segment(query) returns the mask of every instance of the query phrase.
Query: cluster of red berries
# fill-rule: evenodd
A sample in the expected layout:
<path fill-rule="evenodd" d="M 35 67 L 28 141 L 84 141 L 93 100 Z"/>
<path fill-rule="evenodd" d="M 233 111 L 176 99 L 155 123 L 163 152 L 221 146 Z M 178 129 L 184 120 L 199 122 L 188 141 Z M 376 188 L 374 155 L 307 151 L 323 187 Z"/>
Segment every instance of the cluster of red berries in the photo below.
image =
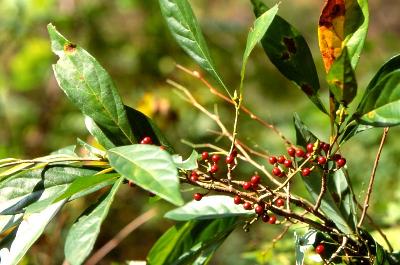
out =
<path fill-rule="evenodd" d="M 211 158 L 208 152 L 204 151 L 201 156 L 201 159 L 204 161 L 208 162 L 212 162 L 210 169 L 209 167 L 209 172 L 212 174 L 216 173 L 219 170 L 218 163 L 219 162 L 221 158 L 220 155 L 216 154 L 212 155 Z M 231 153 L 230 153 L 226 156 L 225 163 L 228 165 L 234 165 L 235 163 L 235 158 L 237 157 L 237 153 L 238 154 L 236 149 L 233 149 Z"/>
<path fill-rule="evenodd" d="M 152 137 L 146 136 L 141 140 L 140 144 L 153 144 L 153 142 L 151 138 Z"/>
<path fill-rule="evenodd" d="M 262 202 L 259 203 L 254 205 L 250 202 L 249 201 L 245 201 L 238 195 L 237 194 L 234 198 L 234 202 L 236 205 L 243 204 L 243 208 L 246 210 L 252 210 L 254 206 L 254 209 L 255 213 L 261 218 L 263 222 L 267 222 L 271 224 L 275 224 L 277 220 L 275 216 L 273 215 L 269 215 L 266 210 L 265 208 L 265 204 Z"/>
<path fill-rule="evenodd" d="M 310 175 L 314 167 L 317 166 L 323 167 L 330 161 L 334 161 L 336 164 L 336 168 L 342 168 L 346 163 L 346 159 L 339 154 L 335 154 L 332 156 L 328 157 L 330 148 L 330 144 L 323 142 L 319 143 L 321 144 L 308 143 L 306 147 L 306 152 L 302 147 L 298 148 L 290 147 L 286 150 L 289 156 L 288 159 L 285 155 L 275 156 L 270 156 L 268 160 L 270 164 L 274 166 L 272 170 L 272 174 L 278 177 L 282 177 L 286 176 L 286 172 L 296 167 L 296 158 L 300 160 L 309 159 L 309 164 L 301 169 L 301 175 L 305 177 Z"/>
<path fill-rule="evenodd" d="M 261 180 L 261 177 L 257 174 L 256 174 L 252 176 L 249 181 L 244 182 L 242 186 L 244 190 L 251 190 L 251 189 L 255 190 L 257 189 L 259 184 Z"/>

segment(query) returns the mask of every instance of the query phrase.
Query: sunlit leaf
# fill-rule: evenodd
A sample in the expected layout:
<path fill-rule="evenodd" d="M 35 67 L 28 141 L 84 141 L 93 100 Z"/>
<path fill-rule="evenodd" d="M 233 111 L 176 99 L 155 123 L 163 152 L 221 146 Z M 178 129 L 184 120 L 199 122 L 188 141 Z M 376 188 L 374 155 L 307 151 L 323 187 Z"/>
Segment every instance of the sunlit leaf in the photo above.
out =
<path fill-rule="evenodd" d="M 101 198 L 98 202 L 87 209 L 86 210 L 73 225 L 69 231 L 67 236 L 64 249 L 66 260 L 72 265 L 78 265 L 83 263 L 92 250 L 99 233 L 101 225 L 108 214 L 111 205 L 114 199 L 116 193 L 122 182 L 122 178 L 115 183 L 110 191 Z"/>
<path fill-rule="evenodd" d="M 151 145 L 140 144 L 138 145 L 123 146 L 110 149 L 107 153 L 111 166 L 124 177 L 132 181 L 137 185 L 151 192 L 176 205 L 182 205 L 183 201 L 179 189 L 179 181 L 176 167 L 169 153 L 157 146 Z"/>
<path fill-rule="evenodd" d="M 305 39 L 300 32 L 280 16 L 276 15 L 263 38 L 262 37 L 261 43 L 265 52 L 271 61 L 284 76 L 295 83 L 310 99 L 321 111 L 326 112 L 325 108 L 319 98 L 318 93 L 320 86 L 317 72 L 310 49 Z M 254 14 L 258 17 L 269 9 L 267 7 L 261 0 L 251 0 L 254 8 Z"/>
<path fill-rule="evenodd" d="M 86 115 L 92 118 L 98 126 L 102 128 L 106 135 L 112 136 L 116 144 L 121 145 L 125 144 L 136 143 L 131 130 L 129 124 L 122 101 L 111 78 L 103 67 L 90 54 L 80 47 L 72 43 L 65 38 L 57 31 L 53 25 L 49 24 L 48 29 L 51 41 L 52 51 L 60 58 L 53 67 L 54 73 L 58 84 L 72 102 Z"/>
<path fill-rule="evenodd" d="M 185 170 L 193 170 L 198 168 L 198 164 L 197 161 L 198 157 L 198 153 L 194 150 L 193 150 L 189 158 L 187 158 L 184 162 L 180 155 L 173 155 L 172 158 L 174 163 L 177 168 Z"/>
<path fill-rule="evenodd" d="M 160 265 L 169 264 L 174 265 L 199 264 L 207 264 L 212 255 L 237 225 L 237 220 L 235 217 L 212 220 L 194 221 L 190 221 L 182 224 L 178 224 L 171 228 L 157 241 L 148 254 L 147 259 L 149 265 Z"/>
<path fill-rule="evenodd" d="M 165 217 L 171 219 L 179 221 L 210 219 L 223 218 L 225 217 L 250 215 L 255 213 L 252 211 L 244 210 L 241 205 L 237 205 L 233 203 L 233 198 L 229 196 L 221 195 L 216 195 L 212 196 L 206 196 L 199 201 L 192 201 L 188 203 L 183 206 L 170 211 L 165 214 Z"/>
<path fill-rule="evenodd" d="M 295 245 L 296 261 L 296 265 L 303 265 L 305 253 L 306 252 L 308 248 L 312 247 L 315 242 L 316 237 L 316 233 L 317 234 L 315 230 L 308 230 L 304 235 L 300 236 L 298 236 L 296 232 L 294 233 L 295 239 Z"/>
<path fill-rule="evenodd" d="M 85 124 L 87 129 L 92 136 L 96 139 L 98 143 L 106 149 L 109 149 L 115 147 L 115 145 L 102 130 L 91 117 L 85 115 Z"/>
<path fill-rule="evenodd" d="M 200 28 L 197 20 L 187 0 L 159 0 L 162 13 L 172 34 L 178 43 L 193 60 L 195 61 L 207 72 L 230 94 L 217 71 Z"/>

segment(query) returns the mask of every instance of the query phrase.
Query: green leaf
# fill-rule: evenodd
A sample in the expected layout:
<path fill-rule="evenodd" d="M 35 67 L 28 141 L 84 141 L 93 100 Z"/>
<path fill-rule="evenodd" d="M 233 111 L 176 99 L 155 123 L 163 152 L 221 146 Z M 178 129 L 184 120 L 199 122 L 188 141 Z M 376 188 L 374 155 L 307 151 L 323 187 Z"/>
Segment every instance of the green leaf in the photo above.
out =
<path fill-rule="evenodd" d="M 355 120 L 363 124 L 375 126 L 392 126 L 400 123 L 400 116 L 397 109 L 400 103 L 400 97 L 397 92 L 400 91 L 399 78 L 400 80 L 400 55 L 396 55 L 383 65 L 371 81 L 365 91 L 362 99 L 356 111 L 351 120 Z"/>
<path fill-rule="evenodd" d="M 240 91 L 242 91 L 244 77 L 245 75 L 245 71 L 248 59 L 252 51 L 258 42 L 260 42 L 263 37 L 270 26 L 278 11 L 278 4 L 273 7 L 265 12 L 257 18 L 254 22 L 253 28 L 251 28 L 247 38 L 246 48 L 243 56 L 243 60 L 241 72 L 241 78 Z"/>
<path fill-rule="evenodd" d="M 47 199 L 53 196 L 58 196 L 71 183 L 76 179 L 81 177 L 94 175 L 98 171 L 66 165 L 59 165 L 57 166 L 48 166 L 44 168 L 21 172 L 11 177 L 0 183 L 0 214 L 5 215 L 11 215 L 22 212 L 24 208 L 33 203 Z M 51 204 L 52 201 L 48 202 Z"/>
<path fill-rule="evenodd" d="M 341 144 L 347 141 L 354 136 L 364 131 L 365 131 L 375 127 L 372 126 L 355 123 L 352 124 L 350 122 L 346 127 L 341 136 L 339 142 Z"/>
<path fill-rule="evenodd" d="M 355 69 L 361 54 L 367 34 L 368 30 L 369 19 L 368 0 L 346 0 L 346 9 L 344 31 L 345 38 L 344 43 L 348 51 L 348 55 L 350 59 L 352 68 Z"/>
<path fill-rule="evenodd" d="M 58 84 L 72 102 L 86 115 L 92 118 L 108 137 L 112 136 L 114 141 L 119 145 L 136 143 L 131 130 L 129 124 L 122 101 L 111 78 L 103 67 L 90 54 L 80 47 L 70 42 L 59 33 L 52 24 L 48 24 L 48 30 L 51 41 L 52 51 L 60 58 L 53 67 L 54 73 Z"/>
<path fill-rule="evenodd" d="M 163 146 L 168 152 L 172 153 L 175 151 L 171 145 L 154 122 L 148 117 L 141 112 L 125 105 L 125 108 L 130 126 L 135 138 L 138 144 L 143 138 L 147 136 L 151 137 L 153 144 Z"/>
<path fill-rule="evenodd" d="M 317 72 L 310 49 L 306 41 L 299 31 L 280 16 L 276 15 L 261 42 L 265 52 L 271 61 L 284 76 L 295 83 L 311 100 L 320 110 L 326 113 L 326 111 L 322 103 L 319 98 L 318 93 L 320 86 Z M 255 15 L 258 17 L 268 9 L 260 0 L 252 0 Z"/>
<path fill-rule="evenodd" d="M 171 228 L 157 241 L 148 254 L 147 259 L 149 265 L 162 265 L 166 264 L 175 265 L 198 264 L 206 264 L 210 260 L 211 256 L 238 224 L 235 217 L 227 218 L 212 220 L 194 221 L 190 221 L 182 224 L 178 224 Z"/>
<path fill-rule="evenodd" d="M 193 150 L 189 158 L 184 161 L 183 160 L 181 156 L 176 154 L 177 155 L 172 155 L 172 158 L 174 163 L 177 168 L 185 170 L 193 170 L 198 168 L 198 164 L 197 161 L 198 157 L 198 153 L 194 150 Z"/>
<path fill-rule="evenodd" d="M 345 175 L 343 175 L 338 173 L 333 175 L 327 175 L 328 184 L 327 185 L 327 190 L 322 198 L 320 208 L 330 220 L 334 222 L 338 229 L 344 233 L 349 234 L 354 233 L 355 223 L 352 215 L 354 215 L 353 209 L 354 207 L 353 194 Z M 321 177 L 323 173 L 322 168 L 316 167 L 308 177 L 301 177 L 305 186 L 315 203 L 321 191 L 322 182 Z M 297 143 L 299 145 L 305 146 L 305 143 L 311 142 L 315 142 L 317 139 L 315 135 L 311 133 L 304 123 L 300 119 L 298 115 L 294 115 L 294 122 L 296 131 Z M 341 178 L 338 180 L 331 180 L 331 178 L 337 178 Z M 345 203 L 351 203 L 347 208 Z"/>
<path fill-rule="evenodd" d="M 103 158 L 105 155 L 106 154 L 105 151 L 99 149 L 87 143 L 79 138 L 77 140 L 79 146 L 80 146 L 85 149 L 90 154 L 87 154 L 87 156 L 94 157 L 98 157 Z M 76 151 L 79 151 L 79 149 L 76 149 Z"/>
<path fill-rule="evenodd" d="M 298 236 L 296 232 L 294 233 L 295 239 L 295 245 L 296 261 L 296 265 L 303 265 L 305 253 L 310 247 L 312 247 L 315 242 L 316 237 L 317 233 L 315 230 L 309 230 L 302 236 Z"/>
<path fill-rule="evenodd" d="M 0 235 L 4 232 L 11 228 L 16 226 L 20 224 L 22 221 L 23 214 L 17 214 L 15 215 L 0 215 Z M 1 239 L 0 241 L 1 243 Z"/>
<path fill-rule="evenodd" d="M 66 260 L 72 265 L 77 265 L 82 264 L 91 251 L 99 234 L 101 225 L 108 213 L 115 196 L 123 180 L 121 177 L 113 186 L 111 190 L 107 193 L 96 203 L 87 209 L 72 226 L 68 233 L 64 248 Z"/>
<path fill-rule="evenodd" d="M 114 180 L 120 175 L 118 174 L 99 174 L 101 175 L 97 175 L 87 176 L 75 179 L 61 195 L 57 197 L 54 201 L 55 202 L 68 198 L 78 193 L 89 189 L 99 185 L 100 184 L 105 182 L 109 182 L 110 180 Z"/>
<path fill-rule="evenodd" d="M 165 214 L 165 217 L 171 219 L 179 221 L 196 220 L 208 219 L 212 219 L 236 216 L 251 215 L 255 213 L 252 211 L 244 210 L 241 205 L 237 205 L 233 203 L 233 198 L 229 196 L 221 195 L 217 195 L 213 196 L 206 196 L 200 201 L 196 201 L 194 200 L 188 203 L 183 206 L 170 211 Z"/>
<path fill-rule="evenodd" d="M 61 202 L 56 203 L 45 209 L 39 213 L 25 215 L 23 220 L 16 229 L 3 240 L 1 241 L 0 248 L 0 258 L 1 264 L 5 264 L 10 265 L 18 264 L 21 259 L 32 245 L 39 237 L 43 232 L 45 228 L 55 215 L 63 206 L 64 202 L 60 201 Z"/>
<path fill-rule="evenodd" d="M 351 64 L 347 48 L 344 48 L 339 58 L 335 60 L 330 69 L 327 75 L 327 80 L 330 91 L 332 92 L 337 102 L 344 104 L 346 106 L 353 100 L 356 95 L 357 91 L 357 84 L 355 74 Z"/>
<path fill-rule="evenodd" d="M 183 201 L 179 189 L 179 180 L 176 168 L 169 153 L 163 150 L 159 146 L 139 144 L 140 145 L 132 145 L 113 148 L 107 151 L 110 164 L 116 171 L 126 178 L 131 180 L 139 186 L 151 192 L 176 205 L 182 205 Z"/>
<path fill-rule="evenodd" d="M 90 134 L 96 139 L 98 143 L 106 149 L 109 149 L 115 147 L 115 145 L 102 130 L 96 123 L 93 119 L 88 116 L 85 115 L 85 125 Z"/>
<path fill-rule="evenodd" d="M 208 73 L 230 94 L 218 73 L 214 64 L 197 20 L 187 0 L 159 0 L 162 13 L 172 34 L 178 43 L 185 52 Z"/>

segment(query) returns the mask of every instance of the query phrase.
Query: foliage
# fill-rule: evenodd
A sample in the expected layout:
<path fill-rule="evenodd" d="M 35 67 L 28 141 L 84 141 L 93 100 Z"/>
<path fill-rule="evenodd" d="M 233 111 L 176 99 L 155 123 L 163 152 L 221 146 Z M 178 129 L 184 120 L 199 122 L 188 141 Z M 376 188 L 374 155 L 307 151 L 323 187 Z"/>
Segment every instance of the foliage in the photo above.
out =
<path fill-rule="evenodd" d="M 63 148 L 47 156 L 27 160 L 8 158 L 0 160 L 0 232 L 0 264 L 17 264 L 43 232 L 47 225 L 65 205 L 78 198 L 95 195 L 100 195 L 94 204 L 88 207 L 69 229 L 64 248 L 66 261 L 72 264 L 82 264 L 89 256 L 99 235 L 101 226 L 123 185 L 137 186 L 179 207 L 168 212 L 165 217 L 180 221 L 160 237 L 147 256 L 147 264 L 208 264 L 220 246 L 233 231 L 241 227 L 247 232 L 254 223 L 263 221 L 284 226 L 287 232 L 294 223 L 307 224 L 308 230 L 302 235 L 295 234 L 296 264 L 303 264 L 308 248 L 324 249 L 318 255 L 325 263 L 344 264 L 397 264 L 399 257 L 387 240 L 388 250 L 384 249 L 364 226 L 364 218 L 375 224 L 367 213 L 376 170 L 389 127 L 400 124 L 398 89 L 400 74 L 399 56 L 395 56 L 383 65 L 360 96 L 361 100 L 357 105 L 353 102 L 358 92 L 355 70 L 366 37 L 369 19 L 368 2 L 363 0 L 327 1 L 320 17 L 318 30 L 320 50 L 324 63 L 329 91 L 329 111 L 321 100 L 319 79 L 308 44 L 299 31 L 278 15 L 279 5 L 268 8 L 259 0 L 251 0 L 256 18 L 248 35 L 237 89 L 230 89 L 218 72 L 195 14 L 187 0 L 159 0 L 161 13 L 178 44 L 223 90 L 225 95 L 212 85 L 200 72 L 178 67 L 207 86 L 211 93 L 233 106 L 234 114 L 232 129 L 228 129 L 219 113 L 212 113 L 200 103 L 186 87 L 169 79 L 179 96 L 210 118 L 218 127 L 217 137 L 226 140 L 213 144 L 189 144 L 192 148 L 192 155 L 184 161 L 153 120 L 140 111 L 124 104 L 111 77 L 95 58 L 80 46 L 66 39 L 52 24 L 47 25 L 52 50 L 59 58 L 52 68 L 58 85 L 72 103 L 82 112 L 87 130 L 95 140 L 90 144 L 78 139 L 76 146 Z M 298 115 L 294 114 L 295 145 L 275 127 L 249 110 L 244 104 L 246 66 L 257 43 L 261 44 L 272 63 L 286 78 L 294 82 L 319 110 L 321 115 L 329 115 L 330 125 L 329 142 L 325 142 L 309 129 Z M 342 146 L 360 132 L 374 127 L 385 127 L 364 203 L 359 203 L 346 165 L 347 160 L 340 154 Z M 242 142 L 243 136 L 239 133 L 240 115 L 245 115 L 276 133 L 287 147 L 289 156 L 276 156 L 252 148 Z M 187 185 L 200 189 L 192 201 L 185 204 L 181 192 Z M 254 174 L 250 179 L 236 179 L 239 166 L 251 167 Z M 298 182 L 303 182 L 309 195 L 297 194 L 291 187 Z M 266 169 L 265 157 L 272 166 L 272 171 Z M 207 196 L 209 192 L 226 194 Z M 199 149 L 204 151 L 200 156 Z"/>

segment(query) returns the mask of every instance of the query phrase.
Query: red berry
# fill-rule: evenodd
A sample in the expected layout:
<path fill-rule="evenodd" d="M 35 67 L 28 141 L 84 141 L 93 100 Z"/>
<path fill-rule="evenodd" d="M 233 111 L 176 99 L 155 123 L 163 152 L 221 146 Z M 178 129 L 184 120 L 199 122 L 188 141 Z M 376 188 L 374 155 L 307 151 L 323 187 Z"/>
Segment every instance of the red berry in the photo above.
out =
<path fill-rule="evenodd" d="M 304 157 L 305 155 L 305 154 L 304 150 L 301 149 L 297 149 L 295 154 L 297 158 L 298 157 Z"/>
<path fill-rule="evenodd" d="M 208 159 L 209 155 L 208 152 L 204 151 L 203 153 L 202 151 L 202 160 L 204 160 Z"/>
<path fill-rule="evenodd" d="M 277 163 L 277 158 L 274 156 L 270 156 L 269 159 L 268 158 L 270 164 L 275 165 L 273 164 Z"/>
<path fill-rule="evenodd" d="M 343 167 L 346 163 L 346 159 L 344 158 L 339 158 L 336 162 L 337 167 L 339 168 Z"/>
<path fill-rule="evenodd" d="M 279 156 L 277 159 L 278 163 L 283 164 L 286 159 L 283 155 Z"/>
<path fill-rule="evenodd" d="M 214 154 L 211 159 L 213 159 L 211 160 L 215 163 L 218 163 L 219 159 L 220 161 L 220 156 L 216 154 Z"/>
<path fill-rule="evenodd" d="M 267 221 L 271 224 L 275 224 L 276 222 L 276 217 L 273 215 L 269 217 L 269 221 Z"/>
<path fill-rule="evenodd" d="M 321 149 L 325 151 L 326 154 L 328 152 L 330 148 L 330 144 L 323 142 L 320 144 Z"/>
<path fill-rule="evenodd" d="M 231 153 L 232 156 L 235 157 L 236 157 L 238 153 L 236 148 L 233 148 L 232 152 Z"/>
<path fill-rule="evenodd" d="M 217 164 L 213 164 L 210 169 L 210 173 L 216 173 L 218 170 L 219 169 Z"/>
<path fill-rule="evenodd" d="M 252 208 L 252 206 L 250 202 L 246 202 L 243 204 L 243 208 L 246 210 L 251 210 Z"/>
<path fill-rule="evenodd" d="M 237 194 L 234 198 L 234 203 L 238 205 L 239 204 L 241 204 L 242 200 L 240 196 L 238 195 Z"/>
<path fill-rule="evenodd" d="M 324 253 L 325 249 L 324 245 L 323 244 L 319 244 L 315 249 L 315 251 L 316 253 L 321 255 L 322 254 Z"/>
<path fill-rule="evenodd" d="M 285 160 L 284 163 L 283 163 L 286 168 L 288 168 L 292 167 L 292 161 L 290 160 Z"/>
<path fill-rule="evenodd" d="M 301 174 L 302 172 L 302 176 L 306 176 L 310 175 L 311 171 L 311 169 L 309 168 L 303 168 Z"/>
<path fill-rule="evenodd" d="M 282 175 L 282 171 L 277 167 L 274 167 L 272 171 L 273 175 L 277 176 L 281 176 Z"/>
<path fill-rule="evenodd" d="M 319 156 L 317 160 L 318 164 L 322 165 L 326 164 L 327 160 L 326 157 L 322 156 Z"/>
<path fill-rule="evenodd" d="M 143 138 L 140 143 L 143 144 L 152 144 L 152 140 L 151 137 L 147 136 Z"/>
<path fill-rule="evenodd" d="M 251 182 L 245 182 L 243 185 L 243 189 L 245 190 L 249 190 L 252 186 Z"/>
<path fill-rule="evenodd" d="M 314 144 L 312 143 L 308 143 L 310 144 L 307 144 L 306 148 L 307 152 L 312 153 L 314 150 Z"/>
<path fill-rule="evenodd" d="M 227 163 L 225 164 L 230 164 L 234 163 L 234 161 L 235 157 L 231 154 L 227 156 L 225 162 Z"/>
<path fill-rule="evenodd" d="M 259 184 L 260 180 L 261 179 L 259 175 L 254 175 L 253 177 L 252 175 L 250 182 L 255 185 Z"/>
<path fill-rule="evenodd" d="M 202 199 L 203 195 L 200 193 L 195 193 L 193 196 L 194 200 L 199 201 Z"/>
<path fill-rule="evenodd" d="M 287 154 L 288 152 L 289 156 L 294 157 L 296 152 L 296 150 L 292 147 L 289 147 L 287 150 Z"/>
<path fill-rule="evenodd" d="M 191 174 L 190 179 L 193 183 L 194 182 L 198 181 L 198 175 L 194 170 Z"/>
<path fill-rule="evenodd" d="M 264 207 L 263 207 L 259 205 L 258 204 L 255 208 L 255 212 L 259 215 L 263 214 L 264 210 Z"/>
<path fill-rule="evenodd" d="M 264 222 L 268 222 L 270 218 L 268 214 L 266 213 L 264 213 L 261 218 L 262 218 L 263 223 Z"/>
<path fill-rule="evenodd" d="M 283 199 L 280 198 L 276 200 L 275 203 L 277 207 L 281 207 L 284 206 L 285 202 Z"/>

